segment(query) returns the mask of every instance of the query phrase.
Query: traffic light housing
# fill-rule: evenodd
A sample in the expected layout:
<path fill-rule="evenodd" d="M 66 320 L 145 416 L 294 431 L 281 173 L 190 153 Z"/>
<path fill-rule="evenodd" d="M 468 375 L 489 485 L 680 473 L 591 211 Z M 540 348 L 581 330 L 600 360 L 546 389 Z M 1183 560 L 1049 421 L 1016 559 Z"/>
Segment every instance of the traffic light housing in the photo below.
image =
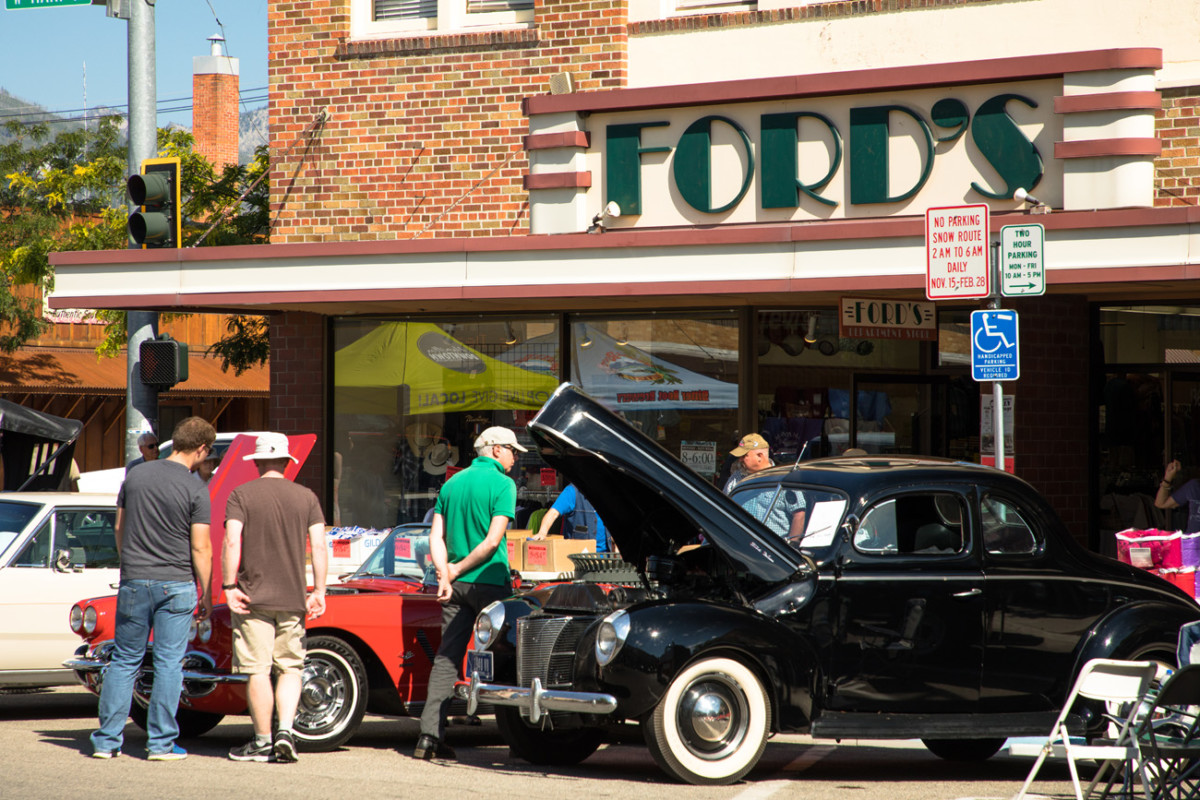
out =
<path fill-rule="evenodd" d="M 161 334 L 158 338 L 142 341 L 139 348 L 140 374 L 142 383 L 148 386 L 169 387 L 188 379 L 188 347 L 186 343 L 178 342 L 166 334 Z"/>
<path fill-rule="evenodd" d="M 127 182 L 127 189 L 132 202 L 141 208 L 130 215 L 128 222 L 128 234 L 131 241 L 145 248 L 179 248 L 181 242 L 180 158 L 157 158 L 144 160 L 141 165 L 141 173 L 131 176 Z"/>

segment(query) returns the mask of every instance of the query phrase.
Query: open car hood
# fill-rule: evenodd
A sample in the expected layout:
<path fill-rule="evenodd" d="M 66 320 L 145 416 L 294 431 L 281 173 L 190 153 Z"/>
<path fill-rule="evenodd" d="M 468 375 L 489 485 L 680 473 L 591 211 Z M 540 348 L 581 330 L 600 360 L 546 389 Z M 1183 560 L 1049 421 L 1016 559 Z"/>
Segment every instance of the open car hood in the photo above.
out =
<path fill-rule="evenodd" d="M 573 385 L 564 382 L 528 425 L 528 431 L 542 449 L 542 458 L 565 474 L 595 507 L 624 559 L 643 570 L 648 556 L 667 555 L 701 535 L 739 569 L 770 583 L 786 580 L 802 565 L 801 555 L 665 449 Z"/>

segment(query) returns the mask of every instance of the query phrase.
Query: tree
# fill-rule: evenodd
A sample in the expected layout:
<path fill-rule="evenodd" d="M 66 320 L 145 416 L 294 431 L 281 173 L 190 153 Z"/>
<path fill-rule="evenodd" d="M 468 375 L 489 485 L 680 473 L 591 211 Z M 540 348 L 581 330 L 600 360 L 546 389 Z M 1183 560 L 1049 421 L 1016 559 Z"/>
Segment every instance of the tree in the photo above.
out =
<path fill-rule="evenodd" d="M 47 329 L 35 298 L 17 287 L 31 287 L 44 293 L 53 289 L 53 271 L 48 261 L 51 251 L 125 249 L 127 210 L 124 183 L 129 171 L 118 117 L 102 119 L 94 130 L 83 128 L 63 131 L 51 140 L 47 126 L 9 123 L 6 130 L 17 138 L 0 149 L 0 267 L 0 349 L 10 353 Z M 185 220 L 183 247 L 193 246 L 203 238 L 202 246 L 267 243 L 269 221 L 266 148 L 260 148 L 251 164 L 227 166 L 219 176 L 211 164 L 194 150 L 193 135 L 180 129 L 158 129 L 158 156 L 181 158 L 182 214 Z M 226 370 L 232 367 L 238 375 L 254 364 L 266 363 L 269 348 L 265 319 L 249 317 L 230 327 L 226 337 L 214 347 Z M 127 341 L 124 311 L 101 311 L 98 315 L 107 322 L 106 339 L 97 350 L 101 355 L 116 356 Z"/>

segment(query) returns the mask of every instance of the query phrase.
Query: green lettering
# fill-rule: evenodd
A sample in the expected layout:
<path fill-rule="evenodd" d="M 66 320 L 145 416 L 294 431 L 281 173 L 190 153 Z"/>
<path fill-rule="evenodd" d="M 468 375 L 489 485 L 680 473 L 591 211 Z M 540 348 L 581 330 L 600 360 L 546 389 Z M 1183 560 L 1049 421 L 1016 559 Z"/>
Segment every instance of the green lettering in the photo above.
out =
<path fill-rule="evenodd" d="M 605 160 L 606 202 L 615 201 L 620 207 L 623 215 L 641 215 L 641 190 L 640 171 L 641 155 L 647 153 L 669 152 L 669 147 L 642 148 L 640 134 L 643 128 L 667 126 L 667 121 L 610 125 L 606 129 L 606 156 Z"/>
<path fill-rule="evenodd" d="M 902 106 L 886 105 L 850 109 L 850 146 L 849 161 L 851 194 L 850 201 L 853 205 L 900 202 L 914 196 L 923 186 L 931 174 L 935 152 L 932 134 L 927 123 L 917 112 Z M 917 122 L 925 138 L 924 168 L 916 184 L 906 192 L 896 196 L 890 196 L 888 160 L 889 150 L 889 117 L 892 111 L 906 114 Z"/>
<path fill-rule="evenodd" d="M 754 158 L 750 138 L 736 121 L 722 116 L 707 116 L 691 124 L 685 131 L 678 142 L 673 162 L 673 170 L 676 186 L 681 196 L 692 208 L 705 213 L 720 213 L 735 207 L 747 192 L 754 172 Z M 728 125 L 736 131 L 742 141 L 746 156 L 746 166 L 740 191 L 729 203 L 716 208 L 712 207 L 711 188 L 711 126 L 713 122 L 720 122 Z"/>
<path fill-rule="evenodd" d="M 833 122 L 823 115 L 812 112 L 779 113 L 761 116 L 761 195 L 763 208 L 798 208 L 801 193 L 826 205 L 836 207 L 838 202 L 821 196 L 817 193 L 829 184 L 841 164 L 842 154 L 841 136 Z M 799 140 L 798 123 L 801 118 L 815 119 L 825 125 L 829 131 L 833 151 L 829 169 L 823 178 L 812 184 L 805 184 L 798 179 L 799 166 L 798 151 Z"/>
<path fill-rule="evenodd" d="M 1029 98 L 1013 94 L 1002 94 L 985 101 L 976 112 L 971 128 L 973 141 L 981 153 L 1005 183 L 1005 190 L 1000 193 L 992 192 L 974 181 L 970 187 L 985 197 L 996 199 L 1011 199 L 1016 188 L 1035 189 L 1044 174 L 1043 161 L 1035 144 L 1026 137 L 1005 109 L 1009 101 L 1015 100 L 1037 109 L 1037 103 Z"/>

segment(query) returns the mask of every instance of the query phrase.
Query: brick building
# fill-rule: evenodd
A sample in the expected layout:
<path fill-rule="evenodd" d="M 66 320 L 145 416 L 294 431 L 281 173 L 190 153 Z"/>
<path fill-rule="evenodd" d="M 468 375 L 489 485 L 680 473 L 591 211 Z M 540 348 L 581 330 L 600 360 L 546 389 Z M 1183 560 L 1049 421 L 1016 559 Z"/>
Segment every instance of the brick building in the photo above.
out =
<path fill-rule="evenodd" d="M 1079 540 L 1103 550 L 1116 527 L 1157 521 L 1147 502 L 1170 455 L 1200 466 L 1200 385 L 1196 224 L 1200 26 L 1188 0 L 1164 0 L 1151 11 L 1114 0 L 1094 2 L 1084 20 L 1071 0 L 993 0 L 776 2 L 478 0 L 274 0 L 268 4 L 273 227 L 270 247 L 58 256 L 57 304 L 172 309 L 243 309 L 272 313 L 271 420 L 276 429 L 324 434 L 303 475 L 331 504 L 336 473 L 344 519 L 379 525 L 420 517 L 445 476 L 447 453 L 465 464 L 473 433 L 488 424 L 522 425 L 556 381 L 570 378 L 620 408 L 643 430 L 715 479 L 738 432 L 763 431 L 781 460 L 856 446 L 875 451 L 981 458 L 981 405 L 992 389 L 971 379 L 970 312 L 985 304 L 973 291 L 928 301 L 926 209 L 986 205 L 992 240 L 1005 228 L 1045 228 L 1045 292 L 1003 300 L 1020 315 L 1020 378 L 1009 383 L 1016 471 L 1048 495 Z M 531 456 L 517 478 L 530 505 L 554 495 L 554 481 Z"/>

